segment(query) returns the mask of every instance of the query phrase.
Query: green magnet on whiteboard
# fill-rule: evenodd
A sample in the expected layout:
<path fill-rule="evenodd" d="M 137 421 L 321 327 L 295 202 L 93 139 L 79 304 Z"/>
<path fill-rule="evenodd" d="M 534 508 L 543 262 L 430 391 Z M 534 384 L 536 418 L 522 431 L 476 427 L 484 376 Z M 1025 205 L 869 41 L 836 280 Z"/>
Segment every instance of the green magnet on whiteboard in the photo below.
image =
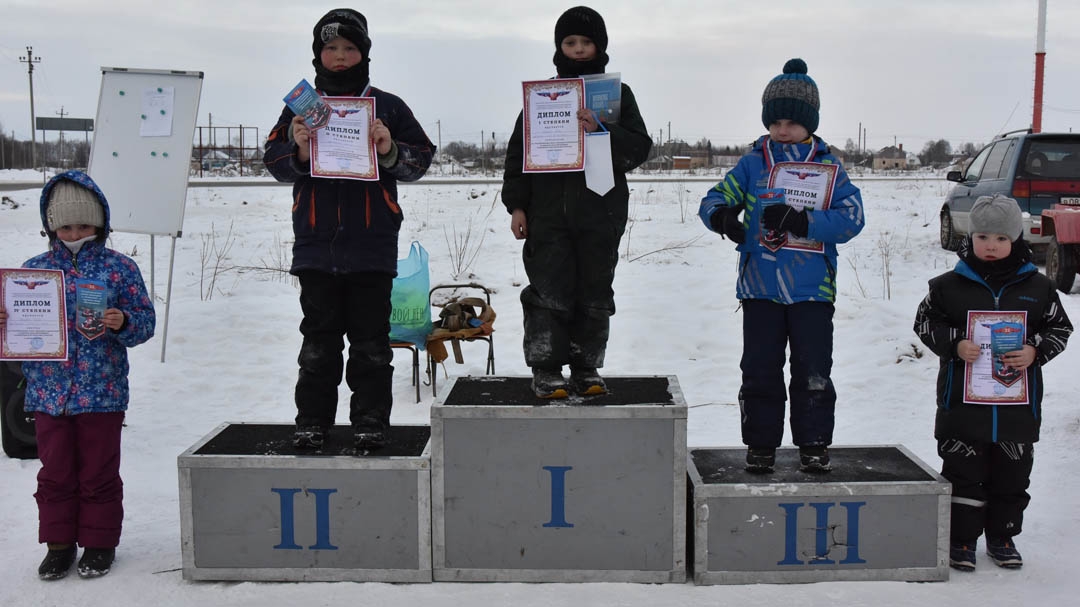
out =
<path fill-rule="evenodd" d="M 168 153 L 167 152 L 163 152 L 162 155 L 164 157 L 168 157 Z"/>
<path fill-rule="evenodd" d="M 141 114 L 141 119 L 144 120 L 146 119 L 146 115 L 145 114 Z"/>
<path fill-rule="evenodd" d="M 153 151 L 149 154 L 153 157 L 156 157 L 157 155 L 156 151 Z"/>
<path fill-rule="evenodd" d="M 125 93 L 123 90 L 120 90 L 118 94 L 122 96 L 126 94 Z"/>
<path fill-rule="evenodd" d="M 112 151 L 112 156 L 114 157 L 118 157 L 118 153 L 114 151 L 113 153 Z"/>
<path fill-rule="evenodd" d="M 163 108 L 161 111 L 160 109 L 160 114 L 163 115 L 167 114 L 166 113 L 166 112 Z"/>
<path fill-rule="evenodd" d="M 161 93 L 162 91 L 163 93 L 163 89 L 159 87 L 157 88 L 157 92 Z"/>

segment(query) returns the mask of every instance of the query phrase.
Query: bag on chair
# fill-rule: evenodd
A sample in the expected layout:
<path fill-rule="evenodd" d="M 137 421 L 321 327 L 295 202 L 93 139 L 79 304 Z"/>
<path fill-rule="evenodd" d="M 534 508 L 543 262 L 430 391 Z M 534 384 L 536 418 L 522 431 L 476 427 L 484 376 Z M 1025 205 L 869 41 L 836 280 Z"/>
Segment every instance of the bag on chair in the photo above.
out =
<path fill-rule="evenodd" d="M 429 304 L 430 279 L 429 274 L 429 254 L 418 242 L 413 241 L 408 257 L 398 260 L 397 269 L 398 274 L 393 281 L 391 297 L 390 338 L 391 342 L 409 342 L 414 344 L 424 350 L 428 334 L 432 331 L 431 314 Z"/>

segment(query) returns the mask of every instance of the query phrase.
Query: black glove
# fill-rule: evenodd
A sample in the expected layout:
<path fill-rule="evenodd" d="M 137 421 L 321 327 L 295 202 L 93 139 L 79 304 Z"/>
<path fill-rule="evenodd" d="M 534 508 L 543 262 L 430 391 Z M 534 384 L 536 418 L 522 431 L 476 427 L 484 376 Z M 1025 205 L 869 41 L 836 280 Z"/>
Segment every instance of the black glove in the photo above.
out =
<path fill-rule="evenodd" d="M 806 210 L 797 210 L 787 205 L 774 204 L 764 207 L 762 225 L 768 230 L 774 230 L 782 232 L 788 232 L 798 237 L 806 237 L 808 233 L 808 216 Z"/>
<path fill-rule="evenodd" d="M 737 244 L 741 244 L 745 242 L 745 230 L 741 220 L 738 216 L 741 211 L 741 207 L 727 207 L 714 212 L 710 219 L 712 229 L 723 237 L 726 236 Z"/>

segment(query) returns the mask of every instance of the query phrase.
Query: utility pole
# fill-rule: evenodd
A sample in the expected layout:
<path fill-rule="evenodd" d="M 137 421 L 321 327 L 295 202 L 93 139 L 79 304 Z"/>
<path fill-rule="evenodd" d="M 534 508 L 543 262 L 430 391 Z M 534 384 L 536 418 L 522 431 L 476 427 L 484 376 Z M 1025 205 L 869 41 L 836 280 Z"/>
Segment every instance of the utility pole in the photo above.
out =
<path fill-rule="evenodd" d="M 59 131 L 59 154 L 60 168 L 65 168 L 63 162 L 64 164 L 64 143 L 63 132 L 62 127 Z M 60 111 L 54 113 L 60 116 L 62 121 L 66 114 L 63 105 Z M 43 136 L 43 149 L 45 145 L 44 136 Z"/>
<path fill-rule="evenodd" d="M 1046 0 L 1039 0 L 1038 7 L 1036 48 L 1035 59 L 1035 75 L 1032 124 L 1032 132 L 1037 133 L 1041 132 L 1043 104 L 1043 93 L 1045 62 L 1046 49 L 1045 44 L 1046 12 L 1047 4 Z"/>
<path fill-rule="evenodd" d="M 441 120 L 436 120 L 437 128 L 437 147 L 437 156 L 441 165 L 442 162 L 442 154 L 441 131 Z"/>
<path fill-rule="evenodd" d="M 35 117 L 34 102 L 32 73 L 33 73 L 34 64 L 40 62 L 42 58 L 33 56 L 32 50 L 32 46 L 27 46 L 27 53 L 25 57 L 20 57 L 18 61 L 27 63 L 28 67 L 31 110 L 31 133 L 32 137 L 31 158 L 31 169 L 36 165 L 36 150 Z"/>

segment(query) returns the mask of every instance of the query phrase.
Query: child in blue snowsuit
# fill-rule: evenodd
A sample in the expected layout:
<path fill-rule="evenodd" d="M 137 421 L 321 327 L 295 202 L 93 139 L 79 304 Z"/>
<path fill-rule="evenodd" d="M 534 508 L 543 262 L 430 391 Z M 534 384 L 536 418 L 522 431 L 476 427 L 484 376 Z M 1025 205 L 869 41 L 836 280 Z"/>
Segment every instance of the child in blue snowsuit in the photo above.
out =
<path fill-rule="evenodd" d="M 830 468 L 827 446 L 832 443 L 836 395 L 831 378 L 833 321 L 836 293 L 837 245 L 853 239 L 865 225 L 861 195 L 825 142 L 813 134 L 819 125 L 819 97 L 817 85 L 807 74 L 806 64 L 799 58 L 786 62 L 783 73 L 770 81 L 763 94 L 762 122 L 768 130 L 701 202 L 699 214 L 706 227 L 736 242 L 740 254 L 737 293 L 743 313 L 742 383 L 739 393 L 743 442 L 748 446 L 747 469 L 753 472 L 771 472 L 775 463 L 775 451 L 783 439 L 786 394 L 783 373 L 785 350 L 790 345 L 791 432 L 794 444 L 799 446 L 802 470 L 826 473 Z M 829 199 L 814 210 L 778 203 L 785 201 L 785 193 L 768 186 L 778 163 L 797 162 L 802 169 L 822 168 L 817 174 L 835 170 Z"/>
<path fill-rule="evenodd" d="M 120 537 L 123 517 L 123 484 L 120 474 L 121 431 L 129 399 L 127 349 L 148 341 L 154 334 L 156 314 L 135 261 L 105 246 L 109 228 L 109 206 L 100 188 L 83 172 L 69 171 L 53 177 L 43 188 L 40 205 L 42 223 L 49 240 L 49 251 L 25 261 L 23 268 L 61 270 L 64 276 L 68 360 L 25 361 L 21 367 L 26 378 L 25 411 L 34 415 L 37 449 L 42 466 L 37 477 L 36 499 L 39 513 L 39 541 L 48 545 L 48 552 L 38 568 L 39 577 L 45 581 L 65 577 L 75 559 L 78 544 L 85 548 L 77 568 L 80 577 L 98 577 L 109 572 Z M 105 311 L 100 319 L 82 317 L 77 305 L 80 288 L 106 291 Z M 7 314 L 0 301 L 0 325 L 7 323 Z"/>

